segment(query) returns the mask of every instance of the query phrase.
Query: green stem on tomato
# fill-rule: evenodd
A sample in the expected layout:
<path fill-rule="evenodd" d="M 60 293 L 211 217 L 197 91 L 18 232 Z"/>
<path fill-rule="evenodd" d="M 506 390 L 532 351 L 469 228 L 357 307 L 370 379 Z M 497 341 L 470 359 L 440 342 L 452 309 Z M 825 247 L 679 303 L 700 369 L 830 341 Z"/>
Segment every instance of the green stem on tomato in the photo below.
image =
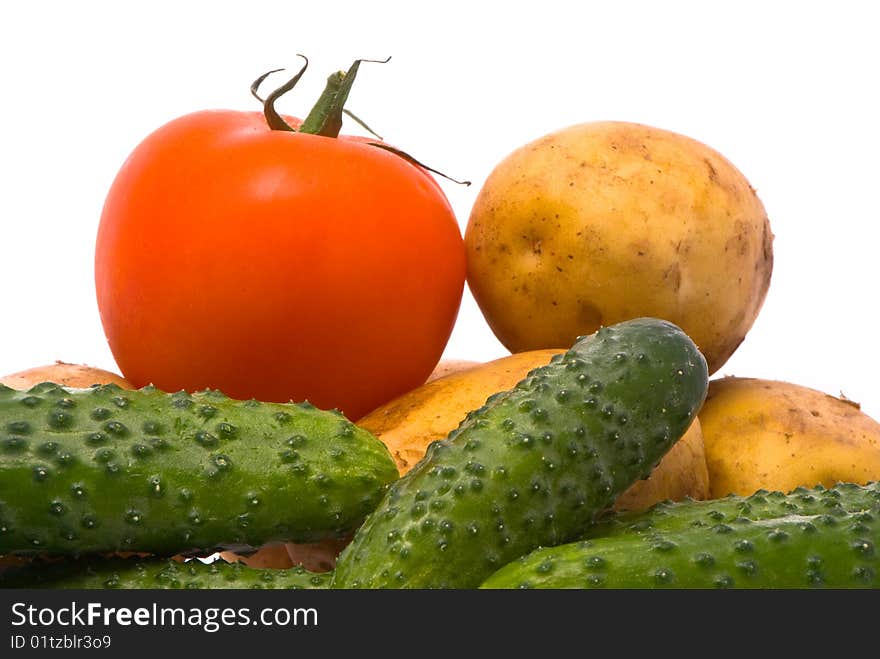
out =
<path fill-rule="evenodd" d="M 329 76 L 324 90 L 315 105 L 303 121 L 300 127 L 299 132 L 331 137 L 337 137 L 342 127 L 342 118 L 344 107 L 357 74 L 361 62 L 387 63 L 391 57 L 384 60 L 368 60 L 360 59 L 356 60 L 347 71 L 337 71 Z"/>
<path fill-rule="evenodd" d="M 377 133 L 368 125 L 361 119 L 353 113 L 347 109 L 343 109 L 343 113 L 349 117 L 353 120 L 359 125 L 375 137 L 380 140 L 385 139 Z"/>
<path fill-rule="evenodd" d="M 308 59 L 302 55 L 298 55 L 306 61 L 300 71 L 290 80 L 263 99 L 259 96 L 259 87 L 268 76 L 283 69 L 275 69 L 260 76 L 251 85 L 250 90 L 252 95 L 263 104 L 264 113 L 268 126 L 273 130 L 304 133 L 336 138 L 341 130 L 343 114 L 347 115 L 380 140 L 383 139 L 358 117 L 344 108 L 358 71 L 362 62 L 387 63 L 391 58 L 380 60 L 357 59 L 347 71 L 337 71 L 329 76 L 322 94 L 298 129 L 291 126 L 278 114 L 274 107 L 274 103 L 280 96 L 289 91 L 297 84 L 308 66 Z M 371 146 L 380 148 L 394 154 L 423 169 L 439 175 L 458 184 L 469 186 L 472 182 L 457 180 L 420 162 L 405 152 L 380 142 L 367 142 Z"/>

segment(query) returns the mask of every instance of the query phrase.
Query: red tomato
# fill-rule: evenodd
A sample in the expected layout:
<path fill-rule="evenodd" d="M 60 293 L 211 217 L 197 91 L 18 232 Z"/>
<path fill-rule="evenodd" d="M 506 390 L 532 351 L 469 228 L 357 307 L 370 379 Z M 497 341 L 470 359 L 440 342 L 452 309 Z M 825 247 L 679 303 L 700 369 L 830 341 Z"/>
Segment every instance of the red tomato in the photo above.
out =
<path fill-rule="evenodd" d="M 149 383 L 168 391 L 218 388 L 231 397 L 269 401 L 308 400 L 320 408 L 338 408 L 352 420 L 424 382 L 439 360 L 456 319 L 464 285 L 465 259 L 461 232 L 445 195 L 431 176 L 402 157 L 366 143 L 363 138 L 337 138 L 269 129 L 261 112 L 202 111 L 173 120 L 147 137 L 124 163 L 107 196 L 97 236 L 95 270 L 98 305 L 109 345 L 125 378 L 138 387 Z"/>

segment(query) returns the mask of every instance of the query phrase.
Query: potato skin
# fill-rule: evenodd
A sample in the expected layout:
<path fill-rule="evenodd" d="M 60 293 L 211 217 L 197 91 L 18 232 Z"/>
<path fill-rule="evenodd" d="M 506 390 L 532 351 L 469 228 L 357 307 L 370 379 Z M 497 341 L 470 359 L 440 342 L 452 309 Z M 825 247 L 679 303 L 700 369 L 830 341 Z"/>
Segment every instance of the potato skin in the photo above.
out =
<path fill-rule="evenodd" d="M 512 388 L 533 369 L 548 363 L 553 355 L 566 351 L 562 349 L 544 349 L 514 354 L 436 379 L 382 406 L 359 420 L 357 424 L 373 433 L 387 445 L 402 475 L 406 473 L 423 457 L 429 442 L 442 439 L 462 421 L 467 413 L 481 406 L 491 394 Z M 702 500 L 708 495 L 709 485 L 699 423 L 696 419 L 694 424 L 664 458 L 648 479 L 636 483 L 618 498 L 615 508 L 642 509 L 664 499 L 679 500 L 687 496 Z"/>
<path fill-rule="evenodd" d="M 712 499 L 731 494 L 749 495 L 760 489 L 789 491 L 797 487 L 832 486 L 838 482 L 853 482 L 861 484 L 880 479 L 880 424 L 860 410 L 857 403 L 792 383 L 751 378 L 727 377 L 711 381 L 706 401 L 698 417 L 702 425 Z"/>
<path fill-rule="evenodd" d="M 229 563 L 242 562 L 250 567 L 259 568 L 285 569 L 293 566 L 290 556 L 284 543 L 274 543 L 261 546 L 256 552 L 249 555 L 238 554 L 234 552 L 228 551 L 220 552 L 219 557 Z"/>
<path fill-rule="evenodd" d="M 259 568 L 285 569 L 293 566 L 300 565 L 312 572 L 326 572 L 334 569 L 337 556 L 350 541 L 350 537 L 328 539 L 315 543 L 275 543 L 264 545 L 252 554 L 246 556 L 232 552 L 222 552 L 218 555 L 228 562 L 242 562 L 250 567 Z"/>
<path fill-rule="evenodd" d="M 426 383 L 440 378 L 449 375 L 478 366 L 480 362 L 468 360 L 451 359 L 441 360 L 426 380 Z"/>
<path fill-rule="evenodd" d="M 53 364 L 39 366 L 0 377 L 0 383 L 17 390 L 26 390 L 37 384 L 44 382 L 50 382 L 74 388 L 87 388 L 94 384 L 115 384 L 125 389 L 134 389 L 132 385 L 120 375 L 106 370 L 82 364 L 77 364 L 57 361 Z"/>
<path fill-rule="evenodd" d="M 580 335 L 590 334 L 601 326 L 640 316 L 661 317 L 677 324 L 693 339 L 707 359 L 710 373 L 717 371 L 741 343 L 762 306 L 769 284 L 773 266 L 772 235 L 765 209 L 746 179 L 722 154 L 691 138 L 661 129 L 625 122 L 595 122 L 566 127 L 520 147 L 501 161 L 490 174 L 475 200 L 465 233 L 468 284 L 496 337 L 513 352 L 570 344 Z"/>

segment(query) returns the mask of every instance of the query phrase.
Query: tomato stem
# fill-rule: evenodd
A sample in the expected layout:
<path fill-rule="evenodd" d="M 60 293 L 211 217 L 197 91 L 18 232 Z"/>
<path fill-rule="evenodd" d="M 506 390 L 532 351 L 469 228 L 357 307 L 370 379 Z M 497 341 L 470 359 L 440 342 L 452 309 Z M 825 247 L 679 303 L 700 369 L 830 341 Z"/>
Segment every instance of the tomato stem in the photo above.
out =
<path fill-rule="evenodd" d="M 305 61 L 303 66 L 297 74 L 283 85 L 269 94 L 263 102 L 264 113 L 268 126 L 273 130 L 279 130 L 293 132 L 297 132 L 278 113 L 274 107 L 275 101 L 282 95 L 293 88 L 298 82 L 308 67 L 308 59 L 304 55 L 298 54 Z M 266 77 L 275 71 L 271 71 L 256 79 L 251 86 L 251 92 L 255 97 L 259 99 L 257 92 L 259 85 Z"/>
<path fill-rule="evenodd" d="M 364 122 L 344 107 L 362 62 L 387 63 L 391 58 L 383 60 L 357 59 L 347 71 L 337 71 L 329 76 L 322 94 L 298 129 L 291 126 L 278 114 L 274 107 L 274 103 L 280 96 L 293 89 L 305 72 L 309 62 L 306 56 L 299 54 L 305 61 L 304 65 L 294 77 L 263 99 L 259 94 L 259 87 L 268 76 L 284 69 L 275 69 L 261 75 L 251 84 L 250 91 L 255 98 L 262 103 L 267 123 L 271 129 L 292 132 L 298 132 L 336 138 L 341 130 L 343 114 L 347 115 L 380 140 L 384 139 Z M 425 170 L 439 175 L 455 183 L 468 186 L 472 182 L 458 180 L 428 166 L 417 160 L 405 152 L 381 142 L 368 142 L 369 145 L 388 151 Z"/>
<path fill-rule="evenodd" d="M 250 86 L 250 92 L 254 98 L 262 104 L 265 104 L 265 99 L 259 95 L 259 88 L 266 78 L 270 75 L 284 70 L 282 67 L 277 69 L 274 69 L 267 72 L 258 77 Z"/>
<path fill-rule="evenodd" d="M 303 121 L 300 127 L 300 132 L 330 137 L 337 137 L 341 129 L 344 106 L 347 100 L 360 66 L 361 62 L 386 63 L 391 60 L 389 56 L 384 60 L 372 60 L 360 59 L 356 60 L 347 71 L 337 71 L 329 76 L 324 90 L 312 109 Z"/>
<path fill-rule="evenodd" d="M 363 128 L 375 137 L 380 140 L 385 139 L 377 133 L 368 125 L 361 119 L 353 113 L 347 109 L 343 109 L 343 113 L 349 117 L 353 120 Z"/>
<path fill-rule="evenodd" d="M 403 151 L 383 143 L 369 142 L 368 145 L 377 147 L 390 152 L 419 167 L 426 170 L 439 175 L 444 178 L 457 184 L 467 186 L 471 186 L 471 181 L 465 180 L 458 180 L 438 170 L 432 168 L 417 160 L 407 153 Z"/>

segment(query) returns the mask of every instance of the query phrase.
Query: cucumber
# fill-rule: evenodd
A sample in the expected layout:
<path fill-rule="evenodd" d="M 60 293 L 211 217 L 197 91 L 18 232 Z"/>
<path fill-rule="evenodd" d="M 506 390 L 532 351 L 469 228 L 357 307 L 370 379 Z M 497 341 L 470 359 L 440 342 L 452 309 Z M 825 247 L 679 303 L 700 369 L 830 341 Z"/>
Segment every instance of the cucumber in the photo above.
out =
<path fill-rule="evenodd" d="M 686 501 L 666 507 L 656 523 L 640 527 L 620 525 L 613 534 L 535 551 L 498 570 L 480 586 L 486 589 L 533 588 L 552 589 L 617 588 L 880 588 L 880 558 L 876 549 L 880 541 L 880 506 L 877 484 L 866 487 L 851 485 L 838 487 L 840 506 L 833 506 L 830 512 L 814 499 L 803 506 L 804 491 L 769 497 L 762 493 L 756 506 L 743 497 L 728 497 L 719 504 L 723 507 L 738 503 L 742 506 L 738 513 L 714 524 L 692 524 L 713 507 Z M 763 502 L 775 498 L 783 510 L 790 503 L 792 510 L 776 515 Z"/>
<path fill-rule="evenodd" d="M 533 371 L 512 390 L 492 395 L 483 407 L 470 413 L 446 439 L 430 444 L 423 460 L 394 484 L 338 558 L 332 585 L 336 588 L 474 588 L 499 567 L 539 546 L 558 544 L 577 538 L 632 482 L 645 477 L 690 425 L 705 398 L 708 379 L 706 362 L 691 340 L 674 324 L 644 317 L 600 329 L 595 335 L 580 338 L 570 350 Z"/>
<path fill-rule="evenodd" d="M 812 488 L 800 487 L 789 493 L 761 490 L 749 496 L 729 495 L 720 499 L 701 501 L 674 502 L 668 501 L 658 503 L 646 511 L 629 511 L 609 514 L 598 522 L 583 535 L 581 539 L 587 539 L 635 533 L 639 534 L 672 532 L 686 530 L 693 527 L 703 527 L 734 523 L 741 518 L 756 520 L 770 519 L 790 515 L 826 515 L 838 516 L 869 509 L 880 504 L 880 482 L 873 482 L 863 486 L 853 483 L 839 483 L 829 489 L 819 485 Z"/>
<path fill-rule="evenodd" d="M 136 551 L 168 556 L 182 552 L 253 548 L 272 541 L 310 542 L 351 533 L 379 501 L 390 483 L 399 475 L 385 444 L 335 411 L 322 411 L 306 403 L 276 404 L 233 400 L 216 391 L 168 394 L 149 386 L 133 392 L 109 384 L 76 391 L 45 382 L 24 393 L 0 386 L 0 554 L 76 554 L 92 552 Z"/>
<path fill-rule="evenodd" d="M 0 588 L 81 589 L 317 589 L 328 587 L 331 573 L 313 573 L 300 566 L 284 569 L 252 568 L 240 563 L 227 563 L 221 559 L 208 564 L 196 559 L 181 563 L 171 559 L 157 559 L 115 558 L 107 559 L 93 558 L 88 560 L 65 561 L 54 563 L 36 564 L 10 569 L 0 575 Z"/>

